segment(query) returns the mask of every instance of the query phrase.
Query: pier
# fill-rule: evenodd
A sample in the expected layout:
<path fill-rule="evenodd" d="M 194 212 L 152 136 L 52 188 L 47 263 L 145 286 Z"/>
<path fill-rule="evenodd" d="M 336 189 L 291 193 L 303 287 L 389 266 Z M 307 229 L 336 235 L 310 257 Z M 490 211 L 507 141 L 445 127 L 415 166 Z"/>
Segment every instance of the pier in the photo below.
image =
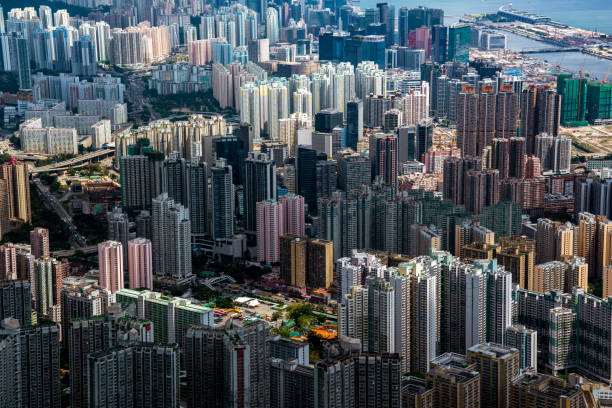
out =
<path fill-rule="evenodd" d="M 550 48 L 538 48 L 528 49 L 516 50 L 515 52 L 523 54 L 544 53 L 548 53 L 569 52 L 581 52 L 582 50 L 581 48 L 575 47 L 562 48 L 558 47 L 552 47 Z"/>

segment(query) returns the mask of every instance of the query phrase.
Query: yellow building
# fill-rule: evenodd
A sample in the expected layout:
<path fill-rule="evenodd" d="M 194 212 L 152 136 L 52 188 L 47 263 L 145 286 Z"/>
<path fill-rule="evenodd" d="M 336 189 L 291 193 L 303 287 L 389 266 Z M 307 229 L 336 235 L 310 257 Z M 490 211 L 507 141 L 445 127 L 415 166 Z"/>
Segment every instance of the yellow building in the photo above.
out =
<path fill-rule="evenodd" d="M 290 234 L 279 237 L 280 253 L 280 276 L 283 281 L 292 286 L 302 288 L 306 288 L 307 242 L 307 238 Z"/>
<path fill-rule="evenodd" d="M 307 254 L 308 259 L 307 276 L 307 283 L 309 287 L 329 288 L 333 281 L 333 271 L 334 267 L 333 258 L 333 242 L 320 239 L 312 239 L 308 241 Z"/>

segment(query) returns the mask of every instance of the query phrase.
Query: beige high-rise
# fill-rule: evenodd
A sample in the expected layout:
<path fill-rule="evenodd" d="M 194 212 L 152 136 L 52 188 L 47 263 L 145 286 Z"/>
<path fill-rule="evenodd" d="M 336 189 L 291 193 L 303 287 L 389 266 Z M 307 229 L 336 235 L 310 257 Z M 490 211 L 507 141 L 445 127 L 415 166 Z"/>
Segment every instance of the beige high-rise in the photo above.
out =
<path fill-rule="evenodd" d="M 612 221 L 605 219 L 599 219 L 598 225 L 597 250 L 597 276 L 602 277 L 605 268 L 612 263 Z"/>
<path fill-rule="evenodd" d="M 555 244 L 556 260 L 561 260 L 563 256 L 570 256 L 574 255 L 574 227 L 570 222 L 558 226 L 555 232 Z"/>
<path fill-rule="evenodd" d="M 8 220 L 13 221 L 17 221 L 27 223 L 31 222 L 31 212 L 30 195 L 29 174 L 28 165 L 12 159 L 8 162 L 0 165 L 0 179 L 4 179 L 6 183 L 5 187 L 7 200 L 5 214 L 0 214 L 0 217 L 8 216 Z"/>
<path fill-rule="evenodd" d="M 595 269 L 596 263 L 596 238 L 597 224 L 595 216 L 592 214 L 584 212 L 579 214 L 579 246 L 578 255 L 584 258 L 588 264 L 592 276 L 598 275 Z"/>

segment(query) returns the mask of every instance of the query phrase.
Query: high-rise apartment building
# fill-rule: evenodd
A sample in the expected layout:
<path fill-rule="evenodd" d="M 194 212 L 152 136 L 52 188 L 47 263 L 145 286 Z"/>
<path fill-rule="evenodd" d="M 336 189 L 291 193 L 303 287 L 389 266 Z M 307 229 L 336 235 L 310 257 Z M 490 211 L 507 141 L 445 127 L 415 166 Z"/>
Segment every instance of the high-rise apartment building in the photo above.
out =
<path fill-rule="evenodd" d="M 470 86 L 464 86 L 458 95 L 457 102 L 457 147 L 461 149 L 462 155 L 479 156 L 480 152 L 477 145 L 478 123 L 479 113 L 478 95 L 475 91 L 475 88 Z"/>
<path fill-rule="evenodd" d="M 499 344 L 491 343 L 481 343 L 468 348 L 467 353 L 468 363 L 476 365 L 476 371 L 480 372 L 481 382 L 481 406 L 486 407 L 494 407 L 501 408 L 510 406 L 510 386 L 512 382 L 519 373 L 520 369 L 520 361 L 519 350 Z"/>
<path fill-rule="evenodd" d="M 7 406 L 40 408 L 44 407 L 57 408 L 61 407 L 60 362 L 60 354 L 59 329 L 56 323 L 45 323 L 35 326 L 21 327 L 16 319 L 8 319 L 3 321 L 0 330 L 2 337 L 0 344 L 0 363 L 3 368 L 3 380 L 1 385 L 3 393 L 3 404 Z"/>
<path fill-rule="evenodd" d="M 153 289 L 153 272 L 152 249 L 152 244 L 150 240 L 145 238 L 136 238 L 128 241 L 128 257 L 127 259 L 129 275 L 129 288 L 133 289 L 142 288 Z"/>
<path fill-rule="evenodd" d="M 514 325 L 507 328 L 506 334 L 505 345 L 512 348 L 518 349 L 520 354 L 520 369 L 531 368 L 537 371 L 537 354 L 538 350 L 537 335 L 537 330 L 529 329 L 522 325 Z"/>
<path fill-rule="evenodd" d="M 72 319 L 83 318 L 88 318 L 105 314 L 109 306 L 114 302 L 115 296 L 109 290 L 94 283 L 90 280 L 80 278 L 76 278 L 65 284 L 61 291 L 61 337 L 63 341 L 69 338 L 68 331 L 69 323 Z"/>
<path fill-rule="evenodd" d="M 88 406 L 129 406 L 142 407 L 155 405 L 163 407 L 176 407 L 179 403 L 179 350 L 176 345 L 146 344 L 141 344 L 123 348 L 114 348 L 89 354 L 88 359 Z"/>
<path fill-rule="evenodd" d="M 5 280 L 9 281 L 18 279 L 17 253 L 17 249 L 14 244 L 10 243 L 6 243 L 0 246 L 0 280 L 5 281 Z"/>
<path fill-rule="evenodd" d="M 287 234 L 304 235 L 305 231 L 304 219 L 305 215 L 305 211 L 304 206 L 305 206 L 304 197 L 290 193 L 281 196 L 278 200 L 281 206 L 281 210 L 283 213 L 283 219 L 285 224 L 284 231 Z"/>
<path fill-rule="evenodd" d="M 336 407 L 352 407 L 370 404 L 381 406 L 399 407 L 399 403 L 401 399 L 400 358 L 396 353 L 388 354 L 362 353 L 357 352 L 358 344 L 352 344 L 342 339 L 340 340 L 342 351 L 340 355 L 317 362 L 314 373 L 315 383 L 315 406 Z"/>
<path fill-rule="evenodd" d="M 369 312 L 369 348 L 371 352 L 378 353 L 388 353 L 395 352 L 396 347 L 395 344 L 395 319 L 396 315 L 395 308 L 395 298 L 393 286 L 389 282 L 382 278 L 371 276 L 366 279 L 366 284 L 368 288 Z"/>
<path fill-rule="evenodd" d="M 28 281 L 21 281 L 14 280 L 10 281 L 0 281 L 0 321 L 9 318 L 16 319 L 19 323 L 20 327 L 26 327 L 32 325 L 32 302 L 31 283 Z"/>
<path fill-rule="evenodd" d="M 480 407 L 481 391 L 480 381 L 481 377 L 478 372 L 470 369 L 448 365 L 441 365 L 433 368 L 427 372 L 427 381 L 432 383 L 433 395 L 432 406 L 439 407 L 453 406 L 458 407 Z"/>
<path fill-rule="evenodd" d="M 536 265 L 534 268 L 533 284 L 531 290 L 544 293 L 555 290 L 558 291 L 563 291 L 566 285 L 565 282 L 567 267 L 565 263 L 558 261 L 552 261 L 545 263 Z"/>
<path fill-rule="evenodd" d="M 278 262 L 280 258 L 280 254 L 279 237 L 285 233 L 285 226 L 284 215 L 282 210 L 282 206 L 279 202 L 271 200 L 258 202 L 256 206 L 257 216 L 257 250 L 259 262 L 270 264 Z"/>
<path fill-rule="evenodd" d="M 120 179 L 122 198 L 122 205 L 127 208 L 144 209 L 150 209 L 152 200 L 165 190 L 163 179 L 163 155 L 151 153 L 152 154 L 140 155 L 120 156 L 118 160 L 119 164 Z"/>
<path fill-rule="evenodd" d="M 369 340 L 369 292 L 367 287 L 360 285 L 354 285 L 349 288 L 347 294 L 341 299 L 342 303 L 338 307 L 338 335 L 354 338 L 360 340 L 361 344 L 362 350 L 366 351 L 370 349 Z"/>
<path fill-rule="evenodd" d="M 308 263 L 306 280 L 308 286 L 328 289 L 333 281 L 333 271 L 334 267 L 333 260 L 333 242 L 316 238 L 308 240 L 307 253 L 307 257 Z"/>
<path fill-rule="evenodd" d="M 246 230 L 252 232 L 256 232 L 257 222 L 257 212 L 256 203 L 267 200 L 275 200 L 277 195 L 276 186 L 276 167 L 274 161 L 270 159 L 268 155 L 264 153 L 250 152 L 245 162 L 245 178 L 246 182 L 244 187 L 245 225 Z"/>
<path fill-rule="evenodd" d="M 340 152 L 337 157 L 338 173 L 338 188 L 348 193 L 350 191 L 359 189 L 364 184 L 369 184 L 368 182 L 371 176 L 371 162 L 366 158 L 351 150 L 347 149 Z"/>
<path fill-rule="evenodd" d="M 68 331 L 68 339 L 63 340 L 68 343 L 69 357 L 69 362 L 72 375 L 70 376 L 71 398 L 71 406 L 78 407 L 89 407 L 88 388 L 88 354 L 110 349 L 113 343 L 112 326 L 112 322 L 102 316 L 96 316 L 88 319 L 75 319 L 70 321 Z"/>
<path fill-rule="evenodd" d="M 124 255 L 122 243 L 115 241 L 106 241 L 98 244 L 99 274 L 99 285 L 107 289 L 112 293 L 116 292 L 124 287 Z"/>
<path fill-rule="evenodd" d="M 582 390 L 577 386 L 571 386 L 561 379 L 556 377 L 538 373 L 534 370 L 529 370 L 522 373 L 512 381 L 511 385 L 509 406 L 521 406 L 527 404 L 537 404 L 543 407 L 564 406 L 570 408 L 578 407 L 582 406 L 583 402 Z"/>
<path fill-rule="evenodd" d="M 6 204 L 5 213 L 1 213 L 2 205 L 0 202 L 0 229 L 5 221 L 15 221 L 23 223 L 27 223 L 31 222 L 31 211 L 30 194 L 29 175 L 28 164 L 19 162 L 14 159 L 11 159 L 0 166 L 0 186 L 4 184 Z"/>
<path fill-rule="evenodd" d="M 270 403 L 270 384 L 269 365 L 270 353 L 268 341 L 269 333 L 268 327 L 262 322 L 255 322 L 243 326 L 231 321 L 228 325 L 217 327 L 196 325 L 189 328 L 185 336 L 185 365 L 187 376 L 187 393 L 185 397 L 188 408 L 218 406 L 249 407 L 267 407 Z"/>
<path fill-rule="evenodd" d="M 370 157 L 372 165 L 372 179 L 380 178 L 385 185 L 390 185 L 394 187 L 397 185 L 397 138 L 393 136 L 382 134 L 371 136 L 370 149 Z"/>
<path fill-rule="evenodd" d="M 212 234 L 215 239 L 228 239 L 233 237 L 234 233 L 234 186 L 232 182 L 232 168 L 225 159 L 217 159 L 215 166 L 211 168 L 212 178 Z"/>
<path fill-rule="evenodd" d="M 533 154 L 535 151 L 535 137 L 543 132 L 557 137 L 560 118 L 560 112 L 561 102 L 560 97 L 554 90 L 544 86 L 532 85 L 522 91 L 520 103 L 521 111 L 520 127 L 521 131 L 521 136 L 526 138 L 526 148 L 527 154 Z"/>
<path fill-rule="evenodd" d="M 293 234 L 279 236 L 280 256 L 280 278 L 284 281 L 292 286 L 302 288 L 306 287 L 307 265 L 307 251 L 308 243 L 306 237 L 300 236 Z"/>
<path fill-rule="evenodd" d="M 30 279 L 34 289 L 31 297 L 34 299 L 35 309 L 38 314 L 48 316 L 50 309 L 54 304 L 53 299 L 53 282 L 52 259 L 47 257 L 47 258 L 34 259 L 34 267 L 31 273 Z"/>
<path fill-rule="evenodd" d="M 191 251 L 191 225 L 188 209 L 176 203 L 165 193 L 152 200 L 152 235 L 153 263 L 155 274 L 162 276 L 167 276 L 177 279 L 189 278 L 192 274 Z"/>
<path fill-rule="evenodd" d="M 270 362 L 270 408 L 279 408 L 289 406 L 299 408 L 306 408 L 314 406 L 314 369 L 310 367 L 298 364 L 298 360 L 283 360 L 279 358 L 272 358 Z"/>
<path fill-rule="evenodd" d="M 49 230 L 44 228 L 36 227 L 30 233 L 30 242 L 31 252 L 36 258 L 45 257 L 49 257 Z"/>

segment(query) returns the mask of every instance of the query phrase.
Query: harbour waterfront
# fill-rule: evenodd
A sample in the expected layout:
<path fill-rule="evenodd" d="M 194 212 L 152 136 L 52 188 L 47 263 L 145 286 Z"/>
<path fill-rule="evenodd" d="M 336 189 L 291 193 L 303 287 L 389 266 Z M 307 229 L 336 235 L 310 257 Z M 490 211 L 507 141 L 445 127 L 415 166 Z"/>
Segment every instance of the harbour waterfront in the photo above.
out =
<path fill-rule="evenodd" d="M 612 2 L 608 0 L 594 0 L 587 11 L 579 0 L 560 0 L 556 1 L 540 0 L 529 1 L 525 0 L 511 1 L 513 8 L 551 17 L 555 20 L 572 26 L 595 29 L 612 34 Z M 560 65 L 563 70 L 578 74 L 581 68 L 593 79 L 603 79 L 607 71 L 612 65 L 612 61 L 586 54 L 577 52 L 541 53 L 533 53 L 528 56 L 545 61 L 554 65 Z M 457 2 L 449 0 L 421 0 L 417 3 L 426 7 L 439 8 L 443 9 L 445 13 L 445 25 L 451 25 L 458 22 L 461 15 L 476 13 L 496 13 L 500 6 L 511 4 L 507 1 L 477 1 Z M 513 50 L 544 48 L 553 48 L 551 44 L 504 31 L 506 35 L 508 49 Z M 363 0 L 353 4 L 363 9 L 373 7 L 383 0 Z M 394 4 L 397 11 L 403 4 L 389 1 L 390 4 Z"/>
<path fill-rule="evenodd" d="M 485 0 L 469 0 L 465 1 L 445 0 L 420 0 L 416 3 L 396 2 L 388 0 L 389 4 L 395 5 L 396 9 L 403 6 L 411 8 L 420 5 L 432 8 L 442 8 L 448 16 L 460 16 L 465 14 L 494 13 L 502 6 L 511 3 L 513 8 L 550 17 L 554 20 L 568 25 L 591 30 L 598 30 L 612 35 L 612 2 L 608 0 L 594 0 L 587 2 L 579 0 Z M 376 6 L 381 0 L 362 0 L 353 4 L 363 9 Z"/>
<path fill-rule="evenodd" d="M 578 74 L 581 68 L 585 74 L 594 79 L 603 79 L 607 71 L 612 65 L 612 61 L 575 51 L 573 52 L 545 53 L 532 53 L 528 56 L 540 59 L 555 65 L 560 65 L 562 69 Z M 507 39 L 507 47 L 511 50 L 546 48 L 553 48 L 550 44 L 517 35 L 512 33 L 505 32 Z"/>

